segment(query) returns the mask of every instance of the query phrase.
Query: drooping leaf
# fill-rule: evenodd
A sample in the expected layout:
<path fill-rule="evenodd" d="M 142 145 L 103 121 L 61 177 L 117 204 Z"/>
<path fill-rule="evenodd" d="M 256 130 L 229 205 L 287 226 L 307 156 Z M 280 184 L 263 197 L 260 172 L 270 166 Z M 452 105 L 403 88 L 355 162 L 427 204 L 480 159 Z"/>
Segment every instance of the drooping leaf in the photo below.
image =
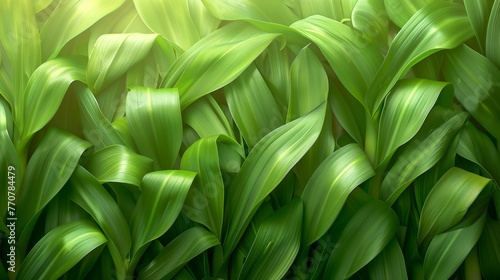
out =
<path fill-rule="evenodd" d="M 16 279 L 57 279 L 76 264 L 89 253 L 108 241 L 97 226 L 92 222 L 80 220 L 63 225 L 53 230 L 46 235 L 36 244 L 22 264 Z"/>
<path fill-rule="evenodd" d="M 313 144 L 320 133 L 327 104 L 323 103 L 309 114 L 282 126 L 270 133 L 259 142 L 249 154 L 240 171 L 229 187 L 226 207 L 227 211 L 227 230 L 224 242 L 224 251 L 226 260 L 233 251 L 255 212 L 264 199 L 279 183 L 283 179 L 293 166 L 307 151 Z"/>
<path fill-rule="evenodd" d="M 414 65 L 426 57 L 442 49 L 451 49 L 456 47 L 470 38 L 473 34 L 471 27 L 463 6 L 453 3 L 448 3 L 441 1 L 434 1 L 415 13 L 396 36 L 392 42 L 384 61 L 370 85 L 365 95 L 365 100 L 368 108 L 372 114 L 375 114 L 382 102 L 396 82 Z"/>
<path fill-rule="evenodd" d="M 338 242 L 339 245 L 335 247 L 328 261 L 324 275 L 325 279 L 344 279 L 348 278 L 375 258 L 394 237 L 398 227 L 398 217 L 386 204 L 377 200 L 372 200 L 359 209 L 349 221 L 343 230 Z"/>
<path fill-rule="evenodd" d="M 160 170 L 164 170 L 171 169 L 174 164 L 182 142 L 182 124 L 180 104 L 178 91 L 174 89 L 157 89 L 138 87 L 134 87 L 129 92 L 127 98 L 127 122 L 133 139 L 140 153 L 154 160 L 155 169 Z"/>
<path fill-rule="evenodd" d="M 310 179 L 301 195 L 304 202 L 303 245 L 309 245 L 319 239 L 332 225 L 352 190 L 375 174 L 369 160 L 359 146 L 355 144 L 350 144 L 339 149 L 322 162 Z"/>
<path fill-rule="evenodd" d="M 219 244 L 218 239 L 210 232 L 200 227 L 194 227 L 182 233 L 178 236 L 165 247 L 156 258 L 151 261 L 139 274 L 138 279 L 172 279 L 177 272 L 190 260 L 208 249 Z"/>
<path fill-rule="evenodd" d="M 272 279 L 281 279 L 291 265 L 299 250 L 300 244 L 301 227 L 303 207 L 300 199 L 295 198 L 287 205 L 270 215 L 260 226 L 258 230 L 253 244 L 244 263 L 239 276 L 240 279 L 261 279 L 265 278 Z"/>

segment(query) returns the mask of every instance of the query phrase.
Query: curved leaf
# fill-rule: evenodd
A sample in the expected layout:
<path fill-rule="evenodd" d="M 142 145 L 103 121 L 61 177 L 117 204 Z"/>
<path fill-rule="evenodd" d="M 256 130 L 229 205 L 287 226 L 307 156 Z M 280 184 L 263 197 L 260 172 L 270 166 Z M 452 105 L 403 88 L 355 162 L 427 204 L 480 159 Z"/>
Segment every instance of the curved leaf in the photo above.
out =
<path fill-rule="evenodd" d="M 353 27 L 359 30 L 363 33 L 363 37 L 379 47 L 380 49 L 385 50 L 387 46 L 388 29 L 389 25 L 388 16 L 382 0 L 357 0 L 353 9 L 351 18 Z"/>
<path fill-rule="evenodd" d="M 484 229 L 478 243 L 478 250 L 480 262 L 481 271 L 484 279 L 488 280 L 492 280 L 497 279 L 500 275 L 500 271 L 497 269 L 500 264 L 500 240 L 498 237 L 500 234 L 500 223 L 496 220 L 493 219 L 488 216 L 485 223 Z"/>
<path fill-rule="evenodd" d="M 419 10 L 429 3 L 434 2 L 440 1 L 447 2 L 453 2 L 450 0 L 398 0 L 384 0 L 385 7 L 388 15 L 392 22 L 399 27 L 403 27 L 414 14 Z"/>
<path fill-rule="evenodd" d="M 494 1 L 495 0 L 486 0 L 482 1 L 470 0 L 464 0 L 464 5 L 466 9 L 468 16 L 477 39 L 482 50 L 484 54 L 486 47 L 486 38 L 487 34 L 488 22 Z"/>
<path fill-rule="evenodd" d="M 405 263 L 405 259 L 403 253 L 399 244 L 396 238 L 393 238 L 389 243 L 382 251 L 373 261 L 369 263 L 368 267 L 370 279 L 374 280 L 395 279 L 399 279 L 403 280 L 408 279 L 408 274 Z"/>
<path fill-rule="evenodd" d="M 366 180 L 375 175 L 375 173 L 368 159 L 361 148 L 356 144 L 350 144 L 341 148 L 324 160 L 314 173 L 305 187 L 302 197 L 304 204 L 303 240 L 305 245 L 310 245 L 321 237 L 330 228 L 343 207 L 351 191 Z"/>
<path fill-rule="evenodd" d="M 495 0 L 491 8 L 489 21 L 488 22 L 488 26 L 486 34 L 486 44 L 485 51 L 486 57 L 492 61 L 496 66 L 496 67 L 500 68 L 500 38 L 498 35 L 500 32 L 500 1 Z"/>

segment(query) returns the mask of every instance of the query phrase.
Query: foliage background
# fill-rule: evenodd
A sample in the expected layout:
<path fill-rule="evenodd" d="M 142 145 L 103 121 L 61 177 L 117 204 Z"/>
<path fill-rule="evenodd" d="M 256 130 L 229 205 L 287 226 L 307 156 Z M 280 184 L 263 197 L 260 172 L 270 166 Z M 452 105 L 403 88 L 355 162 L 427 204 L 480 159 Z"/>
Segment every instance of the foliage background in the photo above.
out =
<path fill-rule="evenodd" d="M 0 178 L 1 252 L 0 279 L 479 279 L 500 279 L 500 265 L 500 158 L 500 0 L 443 0 L 265 0 L 4 0 L 0 8 Z M 14 274 L 9 269 L 9 217 L 16 217 L 15 240 L 16 266 Z M 9 188 L 15 185 L 15 208 L 8 208 Z"/>

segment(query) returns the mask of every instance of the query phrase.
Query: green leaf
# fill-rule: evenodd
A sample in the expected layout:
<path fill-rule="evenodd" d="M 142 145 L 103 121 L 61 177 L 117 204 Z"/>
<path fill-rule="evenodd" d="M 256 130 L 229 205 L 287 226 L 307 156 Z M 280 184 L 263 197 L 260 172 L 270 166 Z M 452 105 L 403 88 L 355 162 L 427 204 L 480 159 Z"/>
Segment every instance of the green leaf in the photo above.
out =
<path fill-rule="evenodd" d="M 500 271 L 497 269 L 500 264 L 500 241 L 498 237 L 500 233 L 500 224 L 498 221 L 491 218 L 487 216 L 485 224 L 484 229 L 478 243 L 478 247 L 481 271 L 484 279 L 489 280 L 498 279 L 500 276 Z"/>
<path fill-rule="evenodd" d="M 21 132 L 21 137 L 24 141 L 28 141 L 34 133 L 38 131 L 47 124 L 57 111 L 70 84 L 76 81 L 85 82 L 85 72 L 86 62 L 83 58 L 75 57 L 67 58 L 59 58 L 46 62 L 36 69 L 29 81 L 24 92 L 24 100 L 19 99 L 14 112 L 16 122 Z"/>
<path fill-rule="evenodd" d="M 25 205 L 30 207 L 17 207 L 17 214 L 18 221 L 17 226 L 17 230 L 19 234 L 19 243 L 21 256 L 28 245 L 29 238 L 41 211 L 47 204 L 61 189 L 70 177 L 77 165 L 83 152 L 89 148 L 90 144 L 68 133 L 55 128 L 51 128 L 47 132 L 38 147 L 33 154 L 27 166 L 23 184 L 18 193 L 17 202 L 18 205 Z"/>
<path fill-rule="evenodd" d="M 253 148 L 261 139 L 269 133 L 285 123 L 284 114 L 265 82 L 257 68 L 252 64 L 237 78 L 225 88 L 225 95 L 231 114 L 243 137 L 249 148 Z"/>
<path fill-rule="evenodd" d="M 172 66 L 162 84 L 163 87 L 172 88 L 178 88 L 180 93 L 181 106 L 183 109 L 199 98 L 228 84 L 241 74 L 252 62 L 279 34 L 267 34 L 246 23 L 236 22 L 228 24 L 207 36 L 198 42 L 181 55 Z"/>
<path fill-rule="evenodd" d="M 174 222 L 180 212 L 185 199 L 192 183 L 196 175 L 194 172 L 179 170 L 171 170 L 167 171 L 158 171 L 146 174 L 142 180 L 142 193 L 133 212 L 130 223 L 132 232 L 132 254 L 133 258 L 137 258 L 137 254 L 140 256 L 150 242 L 164 234 Z"/>
<path fill-rule="evenodd" d="M 97 179 L 82 167 L 78 166 L 69 181 L 71 185 L 66 188 L 68 197 L 90 214 L 99 225 L 108 240 L 108 246 L 115 265 L 116 270 L 118 275 L 127 271 L 125 267 L 127 260 L 127 256 L 131 246 L 131 238 L 128 223 L 113 198 L 97 180 Z M 123 273 L 121 276 L 125 276 Z"/>
<path fill-rule="evenodd" d="M 393 238 L 389 243 L 382 251 L 382 252 L 369 263 L 368 268 L 370 279 L 376 280 L 391 279 L 402 279 L 400 280 L 408 279 L 408 274 L 405 263 L 405 259 L 403 253 L 399 244 L 396 238 Z"/>
<path fill-rule="evenodd" d="M 476 37 L 484 54 L 486 47 L 486 38 L 487 34 L 488 22 L 494 1 L 495 0 L 486 0 L 482 1 L 470 0 L 464 0 L 463 2 Z"/>
<path fill-rule="evenodd" d="M 352 13 L 352 23 L 353 27 L 361 31 L 364 38 L 376 45 L 382 50 L 386 50 L 388 42 L 387 43 L 389 20 L 382 0 L 357 0 Z"/>
<path fill-rule="evenodd" d="M 147 173 L 153 170 L 153 163 L 151 159 L 137 154 L 131 150 L 131 149 L 121 145 L 111 145 L 100 150 L 91 155 L 84 166 L 89 172 L 97 178 L 100 183 L 115 182 L 129 184 L 140 187 L 143 176 Z"/>
<path fill-rule="evenodd" d="M 500 123 L 500 102 L 498 101 L 500 96 L 500 70 L 488 59 L 468 47 L 464 45 L 453 50 L 448 51 L 443 68 L 443 72 L 447 80 L 451 82 L 455 88 L 455 97 L 474 118 L 496 138 L 500 140 L 500 130 L 497 123 Z"/>
<path fill-rule="evenodd" d="M 296 22 L 290 26 L 296 29 L 301 34 L 310 40 L 318 46 L 328 61 L 336 75 L 348 91 L 359 101 L 364 105 L 365 94 L 370 83 L 373 79 L 377 70 L 382 62 L 382 57 L 379 53 L 376 47 L 366 40 L 355 30 L 334 20 L 320 16 L 313 16 Z"/>
<path fill-rule="evenodd" d="M 302 222 L 303 205 L 300 199 L 294 198 L 290 203 L 276 211 L 263 221 L 258 230 L 254 241 L 239 275 L 239 279 L 281 279 L 291 265 L 299 250 Z"/>
<path fill-rule="evenodd" d="M 61 226 L 51 231 L 40 240 L 31 251 L 22 264 L 16 279 L 57 279 L 80 261 L 84 257 L 107 241 L 99 228 L 93 223 L 81 220 L 69 223 Z"/>
<path fill-rule="evenodd" d="M 208 231 L 200 227 L 194 227 L 182 233 L 178 236 L 165 247 L 156 258 L 148 264 L 139 274 L 138 279 L 172 279 L 177 272 L 187 263 L 196 256 L 210 248 L 219 244 L 218 239 Z"/>
<path fill-rule="evenodd" d="M 440 93 L 448 83 L 419 79 L 405 79 L 399 81 L 392 90 L 391 94 L 387 97 L 379 122 L 379 127 L 377 145 L 377 156 L 375 162 L 375 166 L 381 164 L 390 158 L 397 148 L 414 137 L 426 119 L 427 115 L 434 105 Z"/>
<path fill-rule="evenodd" d="M 189 218 L 206 226 L 217 238 L 221 239 L 224 211 L 224 183 L 222 178 L 220 165 L 229 165 L 232 170 L 237 172 L 241 164 L 241 158 L 244 152 L 241 146 L 229 137 L 222 135 L 217 135 L 200 139 L 188 148 L 183 155 L 181 163 L 181 169 L 193 171 L 198 173 L 198 180 L 195 181 L 187 197 L 183 207 L 184 211 Z"/>
<path fill-rule="evenodd" d="M 407 0 L 400 1 L 394 0 L 383 0 L 386 8 L 387 14 L 393 23 L 399 27 L 403 27 L 414 14 L 419 10 L 428 4 L 432 2 L 439 2 L 437 1 L 446 2 L 453 2 L 450 0 L 411 0 L 413 1 Z"/>
<path fill-rule="evenodd" d="M 127 122 L 133 139 L 140 153 L 154 160 L 155 169 L 160 170 L 171 169 L 175 163 L 182 141 L 183 134 L 180 104 L 178 92 L 176 89 L 156 89 L 140 87 L 133 87 L 129 92 L 127 98 Z"/>
<path fill-rule="evenodd" d="M 463 6 L 458 4 L 448 3 L 440 1 L 434 1 L 415 13 L 396 36 L 392 42 L 384 61 L 370 85 L 365 95 L 365 100 L 369 110 L 373 115 L 377 112 L 382 102 L 396 82 L 414 65 L 426 57 L 442 49 L 451 49 L 456 47 L 470 38 L 473 34 L 471 27 Z"/>
<path fill-rule="evenodd" d="M 287 118 L 287 122 L 291 121 L 307 114 L 327 99 L 328 95 L 328 77 L 320 61 L 308 45 L 307 47 L 303 48 L 293 61 L 290 71 L 291 79 L 291 94 L 289 100 Z"/>
<path fill-rule="evenodd" d="M 185 50 L 188 49 L 199 40 L 213 31 L 218 27 L 220 21 L 210 14 L 201 1 L 177 0 L 169 0 L 165 1 L 157 0 L 134 0 L 135 7 L 142 19 L 149 28 L 180 47 Z"/>
<path fill-rule="evenodd" d="M 349 144 L 336 151 L 322 162 L 313 175 L 305 187 L 302 197 L 304 204 L 303 245 L 309 245 L 318 240 L 330 228 L 340 212 L 352 190 L 375 174 L 371 165 L 368 159 L 361 148 L 356 144 Z"/>
<path fill-rule="evenodd" d="M 350 277 L 376 257 L 395 236 L 398 226 L 398 216 L 384 203 L 377 200 L 372 200 L 359 209 L 349 221 L 344 229 L 330 257 L 327 264 L 324 279 L 345 279 Z"/>
<path fill-rule="evenodd" d="M 467 117 L 466 113 L 456 112 L 439 107 L 435 107 L 429 114 L 421 129 L 409 143 L 404 147 L 402 152 L 395 160 L 394 164 L 384 178 L 381 186 L 380 199 L 384 200 L 391 206 L 403 191 L 419 176 L 432 167 L 443 157 L 455 136 L 463 125 Z"/>
<path fill-rule="evenodd" d="M 460 135 L 460 139 L 457 151 L 459 155 L 481 166 L 494 181 L 497 186 L 500 186 L 500 161 L 499 154 L 490 138 L 485 134 L 481 132 L 471 123 L 467 122 Z"/>
<path fill-rule="evenodd" d="M 469 253 L 478 241 L 481 235 L 485 221 L 486 213 L 484 212 L 479 218 L 473 217 L 476 219 L 465 219 L 460 225 L 449 231 L 437 235 L 431 242 L 425 256 L 424 263 L 424 269 L 425 279 L 449 279 L 464 261 Z"/>
<path fill-rule="evenodd" d="M 40 37 L 43 42 L 42 47 L 42 53 L 44 59 L 56 57 L 65 44 L 86 30 L 100 19 L 120 7 L 126 0 L 113 0 L 104 2 L 97 0 L 74 0 L 72 1 L 61 1 L 57 6 L 43 26 L 40 31 Z"/>
<path fill-rule="evenodd" d="M 227 213 L 227 229 L 224 246 L 224 258 L 227 260 L 247 227 L 253 215 L 266 196 L 270 194 L 273 190 L 297 162 L 314 143 L 320 133 L 327 104 L 322 104 L 309 114 L 282 126 L 270 133 L 260 141 L 252 150 L 245 161 L 240 171 L 228 188 L 228 197 L 226 205 Z"/>
<path fill-rule="evenodd" d="M 469 207 L 490 180 L 456 167 L 452 167 L 449 171 L 445 173 L 430 192 L 423 206 L 419 222 L 418 239 L 418 244 L 423 244 L 425 248 L 433 238 L 438 234 L 450 228 L 459 222 L 464 216 Z"/>
<path fill-rule="evenodd" d="M 500 1 L 495 0 L 491 9 L 490 13 L 490 17 L 488 22 L 488 26 L 486 34 L 486 44 L 485 51 L 486 57 L 492 61 L 496 66 L 496 67 L 500 68 L 500 38 L 498 35 L 500 32 Z"/>
<path fill-rule="evenodd" d="M 296 0 L 297 4 L 300 8 L 300 11 L 303 18 L 306 18 L 315 15 L 319 15 L 330 18 L 335 20 L 340 21 L 346 17 L 348 17 L 351 15 L 344 15 L 342 5 L 342 0 L 327 1 L 321 0 Z"/>

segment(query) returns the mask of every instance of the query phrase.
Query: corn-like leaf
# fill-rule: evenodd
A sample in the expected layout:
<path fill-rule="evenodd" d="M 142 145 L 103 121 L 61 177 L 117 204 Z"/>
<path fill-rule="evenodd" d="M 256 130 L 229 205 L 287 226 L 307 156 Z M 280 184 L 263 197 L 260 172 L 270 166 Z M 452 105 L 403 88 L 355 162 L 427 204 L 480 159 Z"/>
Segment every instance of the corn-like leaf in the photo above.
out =
<path fill-rule="evenodd" d="M 131 150 L 131 149 L 121 145 L 111 145 L 92 154 L 84 166 L 101 183 L 113 182 L 131 184 L 131 185 L 140 186 L 143 176 L 147 173 L 153 170 L 153 161 L 146 157 L 137 154 Z"/>
<path fill-rule="evenodd" d="M 396 36 L 391 44 L 383 63 L 369 87 L 366 97 L 366 103 L 371 113 L 375 113 L 386 96 L 397 81 L 415 64 L 431 54 L 443 49 L 451 49 L 456 47 L 470 38 L 473 34 L 471 27 L 463 6 L 458 4 L 434 1 L 415 13 Z"/>
<path fill-rule="evenodd" d="M 495 0 L 474 1 L 476 0 L 464 0 L 464 5 L 466 9 L 467 13 L 476 37 L 478 41 L 479 45 L 484 53 L 486 48 L 486 38 L 487 34 L 488 22 L 494 1 Z"/>
<path fill-rule="evenodd" d="M 220 164 L 230 165 L 231 170 L 237 172 L 241 164 L 241 158 L 244 152 L 241 146 L 236 142 L 230 138 L 223 135 L 202 138 L 189 147 L 184 154 L 181 163 L 181 169 L 193 171 L 198 173 L 198 180 L 194 182 L 183 207 L 186 214 L 189 218 L 206 226 L 217 238 L 221 239 L 224 211 L 224 185 L 221 173 Z M 225 156 L 221 156 L 224 152 Z"/>
<path fill-rule="evenodd" d="M 386 99 L 384 108 L 381 114 L 380 119 L 377 146 L 377 154 L 375 162 L 375 166 L 379 165 L 391 157 L 397 148 L 414 137 L 424 122 L 427 115 L 434 105 L 440 93 L 445 87 L 447 83 L 428 80 L 416 79 L 405 79 L 399 81 L 393 89 L 390 96 Z"/>
<path fill-rule="evenodd" d="M 291 121 L 305 115 L 315 108 L 327 99 L 328 95 L 328 78 L 321 63 L 309 46 L 302 49 L 293 62 L 290 70 L 291 80 L 291 93 L 288 107 L 287 122 Z"/>
<path fill-rule="evenodd" d="M 8 232 L 4 222 L 4 218 L 7 212 L 8 204 L 8 192 L 17 193 L 17 187 L 16 182 L 20 182 L 16 175 L 20 176 L 20 166 L 16 151 L 9 134 L 9 126 L 12 126 L 13 121 L 8 107 L 5 101 L 0 100 L 0 154 L 2 155 L 0 158 L 0 168 L 5 171 L 0 174 L 0 181 L 4 184 L 2 197 L 0 203 L 0 231 Z M 10 176 L 12 180 L 8 180 Z M 13 182 L 12 185 L 8 183 Z"/>
<path fill-rule="evenodd" d="M 140 153 L 154 160 L 155 169 L 160 170 L 171 169 L 174 164 L 182 142 L 182 124 L 180 104 L 178 91 L 175 89 L 157 89 L 138 87 L 134 87 L 129 92 L 127 98 L 127 122 L 134 141 Z"/>
<path fill-rule="evenodd" d="M 64 194 L 65 187 L 63 190 L 56 195 L 46 206 L 44 209 L 45 218 L 44 225 L 45 223 L 44 232 L 45 234 L 59 226 L 66 224 L 73 221 L 87 219 L 85 220 L 90 220 L 91 216 L 84 210 L 75 203 L 69 199 Z"/>
<path fill-rule="evenodd" d="M 486 214 L 485 212 L 479 217 L 466 217 L 465 220 L 454 228 L 446 232 L 440 234 L 433 238 L 426 253 L 424 261 L 424 267 L 425 279 L 449 279 L 462 263 L 480 238 L 485 221 Z"/>
<path fill-rule="evenodd" d="M 478 250 L 480 262 L 481 271 L 483 276 L 485 280 L 492 280 L 500 278 L 500 271 L 497 269 L 500 264 L 500 240 L 498 237 L 500 234 L 500 223 L 496 220 L 493 219 L 488 216 L 485 223 L 484 230 L 479 240 L 478 245 Z"/>
<path fill-rule="evenodd" d="M 495 0 L 491 8 L 486 35 L 485 50 L 486 57 L 492 61 L 496 66 L 496 67 L 500 68 L 500 38 L 498 35 L 500 32 L 500 1 Z"/>
<path fill-rule="evenodd" d="M 481 166 L 494 181 L 497 186 L 500 186 L 500 156 L 495 146 L 487 135 L 479 131 L 472 123 L 468 122 L 465 126 L 460 135 L 460 140 L 457 149 L 457 153 L 463 157 Z"/>
<path fill-rule="evenodd" d="M 394 237 L 398 227 L 398 217 L 386 204 L 377 200 L 372 200 L 357 211 L 344 228 L 338 242 L 338 246 L 335 247 L 328 261 L 325 272 L 324 279 L 344 279 L 348 278 L 375 258 Z"/>
<path fill-rule="evenodd" d="M 440 1 L 447 2 L 453 2 L 450 0 L 412 0 L 414 1 L 406 0 L 401 1 L 393 0 L 383 0 L 386 8 L 387 14 L 393 23 L 399 27 L 403 27 L 408 21 L 418 10 L 422 8 L 429 3 L 434 2 Z"/>
<path fill-rule="evenodd" d="M 290 9 L 286 4 L 284 0 L 271 1 L 261 0 L 242 0 L 237 2 L 229 0 L 202 0 L 207 9 L 219 19 L 228 20 L 235 20 L 248 19 L 266 22 L 277 23 L 288 26 L 289 25 L 299 19 Z"/>
<path fill-rule="evenodd" d="M 382 62 L 382 57 L 379 53 L 376 47 L 366 40 L 353 29 L 334 20 L 320 16 L 312 16 L 308 18 L 294 23 L 290 26 L 296 29 L 305 37 L 312 41 L 319 47 L 331 66 L 333 70 L 347 90 L 363 104 L 368 86 L 374 77 Z"/>
<path fill-rule="evenodd" d="M 89 142 L 93 144 L 95 150 L 99 150 L 108 146 L 115 145 L 120 145 L 129 146 L 122 136 L 105 117 L 101 111 L 95 98 L 91 91 L 84 85 L 78 83 L 73 86 L 76 90 L 76 96 L 79 107 L 80 116 L 84 135 Z"/>
<path fill-rule="evenodd" d="M 257 68 L 252 64 L 236 79 L 225 88 L 225 94 L 231 114 L 240 132 L 248 146 L 252 148 L 265 136 L 269 133 L 285 123 L 283 110 L 281 110 Z"/>
<path fill-rule="evenodd" d="M 352 12 L 352 23 L 353 27 L 361 31 L 364 38 L 376 45 L 381 49 L 386 49 L 388 44 L 387 40 L 388 32 L 388 17 L 382 0 L 357 0 Z"/>
<path fill-rule="evenodd" d="M 196 175 L 194 172 L 178 170 L 172 170 L 168 171 L 158 171 L 146 174 L 142 181 L 142 193 L 135 208 L 130 221 L 132 233 L 132 256 L 135 258 L 142 253 L 146 245 L 166 232 L 174 222 L 180 212 L 185 199 L 192 183 Z"/>
<path fill-rule="evenodd" d="M 428 170 L 433 166 L 442 158 L 453 139 L 463 125 L 467 117 L 467 113 L 460 113 L 438 107 L 435 107 L 429 114 L 421 129 L 413 139 L 408 144 L 397 158 L 396 161 L 384 178 L 381 187 L 380 198 L 390 205 L 394 203 L 399 196 L 413 180 Z"/>
<path fill-rule="evenodd" d="M 330 1 L 316 0 L 297 0 L 300 12 L 303 18 L 315 15 L 321 15 L 335 20 L 340 21 L 345 18 L 350 17 L 350 14 L 344 14 L 343 5 L 344 0 L 334 0 Z"/>
<path fill-rule="evenodd" d="M 322 162 L 310 179 L 301 195 L 304 203 L 303 242 L 306 245 L 310 245 L 321 237 L 332 225 L 347 199 L 352 190 L 375 174 L 369 160 L 361 149 L 357 144 L 350 144 L 339 149 Z"/>
<path fill-rule="evenodd" d="M 459 168 L 454 167 L 445 173 L 430 192 L 423 206 L 419 222 L 418 239 L 418 244 L 423 244 L 425 248 L 434 237 L 458 223 L 464 216 L 469 207 L 490 180 Z"/>
<path fill-rule="evenodd" d="M 19 191 L 17 204 L 22 205 L 29 205 L 29 207 L 17 207 L 17 214 L 18 221 L 17 226 L 20 240 L 19 245 L 21 254 L 23 254 L 36 221 L 41 211 L 44 207 L 61 189 L 70 177 L 76 167 L 83 152 L 90 147 L 90 144 L 68 133 L 52 127 L 47 133 L 31 158 L 27 166 L 23 184 Z"/>
<path fill-rule="evenodd" d="M 234 138 L 233 130 L 229 121 L 221 107 L 211 95 L 208 95 L 199 99 L 186 108 L 183 112 L 182 118 L 184 123 L 194 129 L 200 138 L 221 134 L 229 136 Z"/>
<path fill-rule="evenodd" d="M 176 272 L 180 270 L 188 261 L 210 248 L 219 244 L 218 239 L 208 231 L 200 227 L 194 227 L 182 233 L 166 246 L 155 259 L 148 264 L 139 274 L 138 279 L 172 279 Z M 175 279 L 179 279 L 176 276 Z"/>
<path fill-rule="evenodd" d="M 246 23 L 234 22 L 221 28 L 205 37 L 190 48 L 178 58 L 171 68 L 162 84 L 165 87 L 174 87 L 179 89 L 182 109 L 184 108 L 199 98 L 219 88 L 228 84 L 241 74 L 251 63 L 277 36 L 277 34 L 267 34 Z"/>
<path fill-rule="evenodd" d="M 41 39 L 44 43 L 42 46 L 42 53 L 44 59 L 56 57 L 66 43 L 87 29 L 100 19 L 115 10 L 123 4 L 126 0 L 113 0 L 104 2 L 97 0 L 72 0 L 70 1 L 61 1 L 42 28 L 40 32 Z"/>
<path fill-rule="evenodd" d="M 320 133 L 327 104 L 323 103 L 309 114 L 282 126 L 270 133 L 259 142 L 249 154 L 240 171 L 229 187 L 227 203 L 227 229 L 224 247 L 224 258 L 228 259 L 245 230 L 255 212 L 266 196 L 274 189 L 290 170 L 314 143 Z"/>
<path fill-rule="evenodd" d="M 161 40 L 158 35 L 150 34 L 108 34 L 99 37 L 95 44 L 89 57 L 89 61 L 87 71 L 87 83 L 92 91 L 98 94 L 115 80 L 127 72 L 130 67 L 145 58 L 150 51 L 157 40 Z"/>
<path fill-rule="evenodd" d="M 258 230 L 254 241 L 239 275 L 239 279 L 281 279 L 291 265 L 299 250 L 300 245 L 300 241 L 303 206 L 300 198 L 295 198 L 290 203 L 269 216 L 260 226 Z"/>
<path fill-rule="evenodd" d="M 215 30 L 218 26 L 220 21 L 210 14 L 207 9 L 203 6 L 202 1 L 176 0 L 169 0 L 165 1 L 157 0 L 133 0 L 134 3 L 140 16 L 150 29 L 161 35 L 165 38 L 186 50 L 194 44 L 201 38 Z"/>
<path fill-rule="evenodd" d="M 500 70 L 488 59 L 468 47 L 464 45 L 448 52 L 443 71 L 446 79 L 454 85 L 455 89 L 455 96 L 458 100 L 473 117 L 487 130 L 498 139 L 500 139 L 500 130 L 497 124 L 500 123 L 500 104 L 499 100 L 500 94 Z"/>
<path fill-rule="evenodd" d="M 24 95 L 24 100 L 18 100 L 22 104 L 16 104 L 15 118 L 21 132 L 22 138 L 26 141 L 36 132 L 46 125 L 54 115 L 59 107 L 68 88 L 73 81 L 85 81 L 85 71 L 86 63 L 84 59 L 75 57 L 69 58 L 58 58 L 47 62 L 43 64 L 35 70 L 28 83 Z"/>
<path fill-rule="evenodd" d="M 400 280 L 408 279 L 404 256 L 400 246 L 396 238 L 393 238 L 389 243 L 382 251 L 373 261 L 369 263 L 368 267 L 370 278 L 374 280 L 395 279 L 402 279 Z"/>
<path fill-rule="evenodd" d="M 108 246 L 118 274 L 126 272 L 125 266 L 131 245 L 131 238 L 129 228 L 127 222 L 113 198 L 95 178 L 87 171 L 83 167 L 78 166 L 70 179 L 70 186 L 66 189 L 68 197 L 88 212 L 100 226 L 108 241 Z"/>
<path fill-rule="evenodd" d="M 107 242 L 106 238 L 95 224 L 88 221 L 81 220 L 63 225 L 51 231 L 40 240 L 31 251 L 23 263 L 16 279 L 57 279 L 76 264 L 89 253 L 98 247 Z"/>

